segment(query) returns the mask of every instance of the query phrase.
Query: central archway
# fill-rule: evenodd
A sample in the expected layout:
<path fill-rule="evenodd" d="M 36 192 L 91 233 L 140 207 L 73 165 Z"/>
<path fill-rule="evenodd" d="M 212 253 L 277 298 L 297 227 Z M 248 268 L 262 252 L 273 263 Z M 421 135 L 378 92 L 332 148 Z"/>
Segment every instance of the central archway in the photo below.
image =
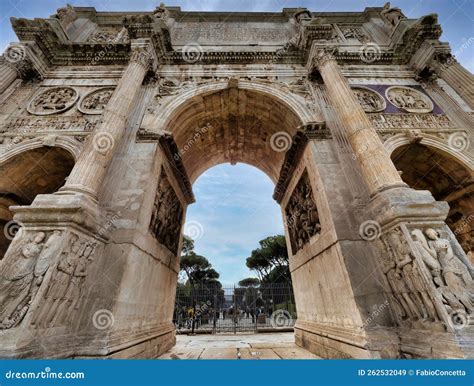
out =
<path fill-rule="evenodd" d="M 163 114 L 155 124 L 173 135 L 191 184 L 206 170 L 215 165 L 226 162 L 233 164 L 240 162 L 254 166 L 266 173 L 275 183 L 278 179 L 285 153 L 291 144 L 291 139 L 300 126 L 319 120 L 315 113 L 308 111 L 304 98 L 267 85 L 249 82 L 239 82 L 238 86 L 230 81 L 227 85 L 220 82 L 205 85 L 179 95 L 170 103 L 164 105 L 157 115 Z"/>
<path fill-rule="evenodd" d="M 164 113 L 160 120 L 165 131 L 172 135 L 178 149 L 178 155 L 192 185 L 207 170 L 219 164 L 228 163 L 232 164 L 243 163 L 254 167 L 266 174 L 275 185 L 278 181 L 286 153 L 292 145 L 292 139 L 301 127 L 310 122 L 318 120 L 315 114 L 309 113 L 303 97 L 288 93 L 284 95 L 279 89 L 260 84 L 247 83 L 235 85 L 230 82 L 224 88 L 222 83 L 207 85 L 198 90 L 178 95 L 168 106 L 165 102 L 163 107 Z M 248 245 L 249 251 L 256 248 L 257 245 Z M 290 281 L 288 293 L 292 293 Z M 182 231 L 186 230 L 185 224 Z"/>

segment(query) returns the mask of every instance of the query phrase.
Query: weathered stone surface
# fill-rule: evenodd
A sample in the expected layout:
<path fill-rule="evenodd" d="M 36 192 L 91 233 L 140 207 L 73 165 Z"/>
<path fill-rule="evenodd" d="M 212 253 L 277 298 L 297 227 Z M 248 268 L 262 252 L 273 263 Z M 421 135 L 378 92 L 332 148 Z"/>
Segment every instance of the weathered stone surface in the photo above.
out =
<path fill-rule="evenodd" d="M 206 169 L 223 162 L 245 162 L 265 172 L 276 184 L 274 197 L 282 208 L 298 316 L 294 336 L 296 344 L 323 358 L 473 358 L 473 274 L 474 206 L 472 188 L 474 161 L 472 75 L 452 59 L 448 45 L 438 40 L 441 30 L 435 15 L 408 20 L 399 9 L 387 5 L 353 13 L 314 13 L 306 9 L 288 9 L 275 13 L 185 13 L 178 7 L 157 7 L 156 11 L 130 14 L 102 12 L 87 8 L 63 7 L 50 19 L 11 19 L 20 41 L 0 57 L 0 224 L 4 230 L 0 237 L 0 358 L 34 357 L 73 358 L 158 358 L 176 343 L 172 319 L 186 207 L 193 202 L 192 184 Z M 199 348 L 198 339 L 181 351 L 165 353 L 166 358 L 243 358 L 315 357 L 285 341 L 277 347 L 264 339 L 248 344 L 223 342 Z"/>

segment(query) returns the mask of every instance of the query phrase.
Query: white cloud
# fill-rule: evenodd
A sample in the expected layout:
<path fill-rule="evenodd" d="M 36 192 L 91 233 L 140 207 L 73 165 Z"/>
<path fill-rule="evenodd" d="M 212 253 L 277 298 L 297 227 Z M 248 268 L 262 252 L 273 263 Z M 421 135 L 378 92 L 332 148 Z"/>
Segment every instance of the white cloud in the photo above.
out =
<path fill-rule="evenodd" d="M 206 256 L 221 275 L 221 282 L 226 283 L 234 283 L 245 277 L 254 276 L 245 266 L 245 260 L 250 254 L 252 250 L 258 247 L 258 241 L 270 235 L 283 234 L 283 226 L 280 207 L 272 198 L 274 185 L 264 173 L 253 167 L 243 164 L 232 166 L 225 164 L 210 169 L 197 180 L 193 187 L 197 202 L 188 208 L 187 221 L 198 221 L 203 227 L 202 237 L 195 242 L 197 253 Z"/>

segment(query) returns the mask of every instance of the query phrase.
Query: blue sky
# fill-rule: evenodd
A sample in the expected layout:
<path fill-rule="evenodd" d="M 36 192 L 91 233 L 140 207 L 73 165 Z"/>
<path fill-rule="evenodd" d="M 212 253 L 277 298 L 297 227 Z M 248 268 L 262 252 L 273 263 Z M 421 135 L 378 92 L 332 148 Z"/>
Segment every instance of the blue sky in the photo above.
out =
<path fill-rule="evenodd" d="M 207 257 L 221 275 L 221 281 L 225 284 L 232 284 L 245 277 L 254 276 L 245 266 L 245 258 L 250 255 L 251 250 L 258 247 L 258 241 L 269 235 L 283 234 L 283 225 L 280 207 L 272 198 L 274 186 L 268 176 L 255 167 L 240 163 L 233 166 L 229 164 L 221 164 L 210 169 L 200 176 L 192 186 L 196 197 L 196 203 L 190 206 L 187 213 L 187 224 L 193 224 L 197 221 L 202 227 L 200 231 L 194 233 L 200 236 L 195 242 L 196 252 Z M 189 225 L 189 234 L 193 228 Z"/>
<path fill-rule="evenodd" d="M 272 200 L 274 186 L 267 176 L 256 168 L 242 164 L 232 166 L 225 164 L 210 169 L 202 175 L 193 186 L 197 202 L 190 207 L 187 216 L 187 221 L 196 221 L 203 227 L 196 244 L 197 252 L 209 258 L 220 274 L 222 283 L 231 284 L 251 274 L 245 266 L 245 259 L 258 244 L 259 240 L 267 236 L 283 232 L 281 213 L 278 205 Z M 459 61 L 472 72 L 474 72 L 474 58 L 472 46 L 465 47 L 470 38 L 474 38 L 474 0 L 440 0 L 436 1 L 416 0 L 392 1 L 392 6 L 400 7 L 408 17 L 415 18 L 431 13 L 438 13 L 443 32 L 441 40 L 449 42 Z M 17 40 L 8 21 L 11 16 L 29 18 L 49 16 L 68 2 L 73 5 L 94 7 L 100 11 L 126 11 L 153 10 L 161 1 L 137 0 L 0 0 L 0 49 L 4 49 L 9 42 Z M 326 1 L 243 0 L 223 1 L 170 1 L 166 5 L 179 5 L 184 10 L 207 11 L 280 11 L 285 7 L 306 7 L 314 11 L 361 11 L 366 7 L 383 5 L 385 1 L 364 1 L 348 0 Z"/>
<path fill-rule="evenodd" d="M 398 0 L 391 2 L 392 6 L 398 6 L 409 18 L 416 18 L 431 13 L 437 13 L 443 30 L 442 40 L 449 42 L 459 61 L 472 72 L 474 72 L 474 61 L 473 48 L 463 49 L 463 44 L 474 36 L 474 25 L 473 21 L 474 9 L 474 0 Z M 161 0 L 0 0 L 0 47 L 2 51 L 11 41 L 15 41 L 16 37 L 11 29 L 9 20 L 10 16 L 30 18 L 48 16 L 67 3 L 77 6 L 89 6 L 101 11 L 127 11 L 152 10 L 159 4 Z M 218 0 L 184 0 L 169 0 L 164 3 L 170 6 L 180 6 L 183 10 L 206 11 L 267 11 L 271 12 L 280 11 L 285 7 L 306 7 L 313 11 L 362 11 L 365 7 L 382 6 L 386 0 L 328 0 L 324 1 L 292 0 L 234 0 L 230 1 Z"/>

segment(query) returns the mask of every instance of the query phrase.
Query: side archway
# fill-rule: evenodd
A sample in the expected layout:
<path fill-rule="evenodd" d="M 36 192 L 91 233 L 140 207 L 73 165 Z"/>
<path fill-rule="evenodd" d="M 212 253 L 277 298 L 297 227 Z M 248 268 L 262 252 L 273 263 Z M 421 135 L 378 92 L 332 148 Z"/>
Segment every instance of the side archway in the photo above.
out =
<path fill-rule="evenodd" d="M 420 190 L 429 190 L 436 200 L 449 202 L 450 210 L 446 221 L 461 245 L 470 258 L 474 260 L 474 169 L 462 159 L 437 146 L 422 141 L 418 143 L 411 143 L 407 142 L 399 142 L 399 146 L 393 149 L 391 157 L 396 167 L 401 173 L 401 177 L 410 187 Z"/>
<path fill-rule="evenodd" d="M 69 151 L 61 147 L 31 146 L 29 149 L 20 152 L 16 148 L 13 154 L 9 154 L 0 165 L 0 225 L 3 230 L 0 235 L 0 257 L 3 258 L 18 226 L 12 222 L 13 214 L 8 207 L 15 205 L 30 205 L 38 194 L 50 194 L 55 192 L 62 186 L 73 167 L 75 159 Z"/>

